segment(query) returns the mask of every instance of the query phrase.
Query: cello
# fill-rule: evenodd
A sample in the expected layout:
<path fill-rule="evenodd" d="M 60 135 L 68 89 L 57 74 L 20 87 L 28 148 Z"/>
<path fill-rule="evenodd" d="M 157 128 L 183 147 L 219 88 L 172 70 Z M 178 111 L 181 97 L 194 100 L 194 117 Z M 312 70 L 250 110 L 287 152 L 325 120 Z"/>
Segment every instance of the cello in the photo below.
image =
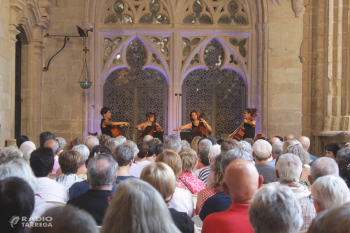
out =
<path fill-rule="evenodd" d="M 123 136 L 125 136 L 125 134 L 123 130 L 121 129 L 119 125 L 112 125 L 111 130 L 112 133 L 114 137 Z M 110 119 L 111 122 L 113 122 L 113 119 Z"/>
<path fill-rule="evenodd" d="M 159 126 L 157 126 L 156 121 L 156 113 L 152 113 L 154 114 L 154 122 L 152 122 L 152 128 L 149 130 L 150 131 L 145 133 L 146 129 L 140 134 L 140 142 L 143 142 L 143 137 L 147 135 L 149 135 L 153 136 L 154 134 L 154 132 L 163 131 L 163 129 Z M 146 128 L 149 127 L 148 125 Z"/>
<path fill-rule="evenodd" d="M 212 135 L 212 132 L 208 132 L 206 128 L 204 126 L 200 126 L 200 122 L 201 123 L 200 121 L 197 127 L 196 125 L 192 130 L 192 132 L 201 132 L 202 136 L 202 138 L 204 138 L 208 136 L 208 135 Z M 199 117 L 199 119 L 202 119 L 205 115 L 203 111 Z"/>
<path fill-rule="evenodd" d="M 233 133 L 228 136 L 228 138 L 233 139 L 238 141 L 242 140 L 243 137 L 246 131 L 247 130 L 243 127 L 245 123 L 243 120 L 243 122 Z M 254 115 L 250 117 L 250 121 L 253 117 L 254 118 L 258 116 L 258 114 L 256 111 Z"/>

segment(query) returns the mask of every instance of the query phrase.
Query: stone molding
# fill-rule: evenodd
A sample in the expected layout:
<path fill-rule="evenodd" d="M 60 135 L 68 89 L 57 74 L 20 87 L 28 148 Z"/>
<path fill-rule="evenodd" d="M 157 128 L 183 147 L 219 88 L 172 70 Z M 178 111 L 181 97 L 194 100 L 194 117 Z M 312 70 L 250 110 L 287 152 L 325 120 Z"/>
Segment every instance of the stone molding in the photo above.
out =
<path fill-rule="evenodd" d="M 305 0 L 290 0 L 292 1 L 291 5 L 292 3 L 292 8 L 294 12 L 296 17 L 299 18 L 301 18 L 303 15 L 305 11 L 305 7 L 303 1 Z M 275 1 L 277 1 L 279 5 L 283 0 L 271 0 L 273 5 L 274 4 L 277 2 Z"/>

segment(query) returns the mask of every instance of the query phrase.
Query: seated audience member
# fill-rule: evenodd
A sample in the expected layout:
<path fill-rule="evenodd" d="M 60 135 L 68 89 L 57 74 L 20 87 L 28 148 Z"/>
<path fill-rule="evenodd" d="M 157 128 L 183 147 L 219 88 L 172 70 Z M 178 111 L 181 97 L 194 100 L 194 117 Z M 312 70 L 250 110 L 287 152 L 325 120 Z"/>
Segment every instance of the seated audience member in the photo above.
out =
<path fill-rule="evenodd" d="M 47 233 L 45 232 L 56 233 L 99 233 L 96 227 L 96 223 L 92 216 L 85 211 L 74 207 L 70 205 L 63 206 L 55 207 L 46 211 L 40 221 L 37 221 L 38 224 L 30 228 L 30 233 Z M 50 223 L 53 227 L 48 227 Z"/>
<path fill-rule="evenodd" d="M 201 150 L 200 155 L 200 160 L 203 166 L 201 169 L 197 169 L 196 172 L 198 179 L 202 180 L 205 184 L 207 181 L 207 179 L 210 171 L 209 154 L 209 147 L 208 147 Z"/>
<path fill-rule="evenodd" d="M 115 138 L 111 138 L 111 139 L 114 143 L 114 149 L 120 145 L 121 144 L 119 140 Z"/>
<path fill-rule="evenodd" d="M 151 143 L 155 146 L 159 144 L 162 144 L 162 141 L 161 140 L 157 138 L 154 138 L 148 142 Z"/>
<path fill-rule="evenodd" d="M 206 186 L 204 182 L 196 178 L 194 174 L 193 173 L 196 167 L 198 162 L 197 155 L 195 151 L 191 149 L 182 149 L 179 153 L 179 155 L 182 161 L 182 172 L 177 181 L 177 187 L 185 189 L 196 195 L 202 190 L 206 188 Z"/>
<path fill-rule="evenodd" d="M 68 190 L 74 183 L 83 181 L 84 179 L 76 175 L 77 172 L 79 167 L 81 167 L 84 162 L 82 155 L 78 152 L 74 150 L 68 150 L 70 151 L 65 151 L 61 153 L 59 157 L 59 161 L 60 167 L 62 171 L 62 175 L 58 176 L 55 180 L 59 183 L 63 184 Z"/>
<path fill-rule="evenodd" d="M 180 233 L 180 232 L 174 223 L 165 203 L 158 191 L 149 184 L 148 183 L 138 179 L 129 179 L 119 185 L 107 211 L 102 226 L 101 233 L 119 232 L 132 233 L 148 232 L 161 233 Z"/>
<path fill-rule="evenodd" d="M 288 187 L 282 186 L 275 186 L 269 185 L 263 187 L 259 189 L 250 205 L 248 212 L 249 216 L 249 220 L 253 228 L 255 233 L 297 233 L 302 225 L 303 220 L 300 205 L 297 199 L 293 193 Z"/>
<path fill-rule="evenodd" d="M 312 166 L 313 162 L 314 162 L 319 158 L 315 156 L 310 154 L 308 151 L 308 150 L 310 146 L 310 140 L 309 138 L 305 136 L 301 136 L 299 139 L 299 141 L 302 145 L 303 149 L 308 153 L 311 160 L 312 160 L 309 164 L 310 168 Z"/>
<path fill-rule="evenodd" d="M 215 145 L 211 147 L 210 147 L 208 155 L 210 165 L 214 163 L 216 158 L 221 152 L 221 150 L 220 145 Z M 208 184 L 206 183 L 210 183 L 212 182 L 211 179 L 212 179 L 211 176 L 212 176 L 210 171 L 210 169 L 207 177 L 203 176 L 201 176 L 202 179 L 207 181 L 204 183 Z M 208 188 L 210 188 L 209 186 Z"/>
<path fill-rule="evenodd" d="M 175 191 L 172 198 L 169 203 L 169 208 L 171 208 L 175 209 L 180 212 L 184 212 L 188 214 L 190 216 L 188 217 L 193 217 L 194 211 L 194 206 L 192 196 L 190 192 L 188 190 L 176 187 Z M 177 181 L 182 172 L 182 161 L 179 155 L 172 150 L 167 149 L 158 155 L 155 162 L 162 162 L 168 165 L 174 172 L 176 180 Z"/>
<path fill-rule="evenodd" d="M 20 147 L 20 151 L 23 153 L 23 157 L 25 161 L 29 162 L 31 152 L 32 153 L 35 149 L 36 151 L 36 147 L 35 144 L 31 141 L 26 141 L 22 143 Z"/>
<path fill-rule="evenodd" d="M 76 138 L 72 140 L 71 140 L 69 144 L 67 146 L 67 150 L 71 150 L 74 146 L 78 145 L 83 144 L 82 140 L 80 138 Z"/>
<path fill-rule="evenodd" d="M 1 232 L 11 233 L 15 233 L 22 232 L 33 211 L 34 207 L 34 194 L 32 189 L 28 183 L 22 179 L 17 177 L 10 177 L 0 181 L 0 220 Z"/>
<path fill-rule="evenodd" d="M 272 145 L 276 142 L 281 140 L 277 137 L 273 137 L 269 139 L 268 142 Z"/>
<path fill-rule="evenodd" d="M 148 145 L 144 142 L 141 142 L 137 144 L 137 146 L 139 151 L 137 155 L 136 162 L 130 167 L 129 174 L 135 177 L 140 178 L 141 173 L 144 167 L 145 167 L 151 163 L 151 162 L 147 160 L 148 149 L 149 149 Z"/>
<path fill-rule="evenodd" d="M 245 151 L 250 154 L 254 153 L 253 152 L 253 149 L 250 143 L 243 140 L 239 141 L 239 142 L 241 146 L 243 151 Z"/>
<path fill-rule="evenodd" d="M 164 151 L 164 147 L 163 143 L 156 145 L 154 149 L 154 154 L 157 159 L 157 157 L 158 155 Z"/>
<path fill-rule="evenodd" d="M 218 143 L 217 144 L 217 139 L 213 136 L 210 135 L 205 138 L 209 140 L 212 142 L 212 145 L 217 145 Z"/>
<path fill-rule="evenodd" d="M 11 177 L 17 177 L 21 178 L 27 182 L 31 187 L 34 194 L 35 200 L 35 204 L 33 212 L 31 216 L 32 217 L 36 218 L 41 216 L 45 210 L 46 210 L 55 206 L 54 205 L 50 203 L 46 203 L 44 199 L 43 199 L 37 195 L 35 195 L 37 193 L 38 187 L 37 182 L 32 170 L 29 165 L 25 160 L 21 159 L 15 159 L 4 165 L 0 166 L 0 180 L 2 180 Z"/>
<path fill-rule="evenodd" d="M 164 163 L 160 162 L 156 162 L 149 165 L 144 168 L 141 174 L 141 179 L 145 181 L 154 187 L 160 194 L 163 198 L 167 205 L 171 199 L 176 187 L 176 183 L 175 176 L 173 170 L 169 166 Z M 176 225 L 182 233 L 191 233 L 195 232 L 196 227 L 195 227 L 194 223 L 191 219 L 187 214 L 183 212 L 179 212 L 172 208 L 169 208 L 170 213 Z"/>
<path fill-rule="evenodd" d="M 52 149 L 53 151 L 55 160 L 54 161 L 54 168 L 52 172 L 51 173 L 56 175 L 56 177 L 57 177 L 62 174 L 58 160 L 58 154 L 60 150 L 59 148 L 59 144 L 57 140 L 55 139 L 49 139 L 51 140 L 47 140 L 44 144 L 44 146 Z"/>
<path fill-rule="evenodd" d="M 196 152 L 200 150 L 200 148 L 199 150 L 200 146 L 199 143 L 203 140 L 201 136 L 196 136 L 192 139 L 191 144 L 191 149 L 195 150 Z"/>
<path fill-rule="evenodd" d="M 205 138 L 206 139 L 201 139 L 198 144 L 198 154 L 202 154 L 201 153 L 204 149 L 209 148 L 213 146 L 211 141 L 209 139 Z"/>
<path fill-rule="evenodd" d="M 223 174 L 220 169 L 221 159 L 221 155 L 220 155 L 218 156 L 217 156 L 214 163 L 210 166 L 211 172 L 211 183 L 207 186 L 211 188 L 209 188 L 202 190 L 198 193 L 196 208 L 197 215 L 198 214 L 199 214 L 201 210 L 203 205 L 208 198 L 222 191 L 221 184 L 223 180 Z M 207 150 L 208 150 L 208 148 L 204 150 L 203 149 L 202 153 Z"/>
<path fill-rule="evenodd" d="M 54 161 L 54 157 L 52 149 L 44 147 L 41 147 L 36 150 L 32 152 L 30 159 L 30 165 L 36 177 L 38 185 L 38 190 L 37 194 L 41 197 L 46 201 L 61 202 L 67 202 L 69 199 L 69 195 L 67 189 L 61 184 L 52 179 L 48 178 L 49 173 L 53 170 Z"/>
<path fill-rule="evenodd" d="M 96 222 L 99 227 L 101 225 L 105 214 L 109 206 L 109 201 L 113 195 L 112 188 L 115 182 L 118 169 L 118 165 L 110 154 L 97 154 L 94 158 L 89 159 L 88 168 L 88 180 L 90 184 L 90 189 L 85 193 L 69 200 L 67 204 L 75 206 L 81 209 L 85 210 L 93 216 Z"/>
<path fill-rule="evenodd" d="M 85 144 L 87 146 L 90 151 L 91 151 L 91 149 L 95 146 L 99 145 L 99 139 L 97 137 L 90 135 L 86 137 L 84 145 Z"/>
<path fill-rule="evenodd" d="M 311 167 L 310 172 L 310 174 L 308 178 L 311 185 L 318 178 L 323 176 L 330 175 L 339 176 L 339 169 L 337 163 L 332 159 L 327 157 L 323 157 L 316 160 Z"/>
<path fill-rule="evenodd" d="M 128 146 L 132 149 L 135 160 L 137 156 L 139 152 L 139 150 L 137 144 L 136 145 L 133 141 L 127 140 L 123 143 L 123 145 L 127 145 Z"/>
<path fill-rule="evenodd" d="M 272 146 L 265 140 L 259 139 L 254 143 L 253 148 L 253 156 L 255 159 L 255 165 L 259 174 L 262 175 L 263 179 L 264 179 L 263 183 L 266 184 L 273 182 L 277 182 L 278 180 L 276 176 L 276 172 L 274 168 L 271 166 L 266 163 L 268 163 L 268 159 L 272 156 Z"/>
<path fill-rule="evenodd" d="M 149 147 L 148 152 L 146 158 L 146 160 L 150 162 L 154 162 L 155 160 L 155 148 L 154 143 L 153 145 L 150 141 L 148 144 L 147 142 L 148 149 Z"/>
<path fill-rule="evenodd" d="M 277 161 L 276 168 L 277 177 L 279 178 L 279 182 L 275 183 L 272 183 L 272 185 L 286 185 L 293 191 L 299 202 L 301 206 L 303 218 L 303 224 L 300 231 L 306 231 L 310 225 L 313 219 L 316 215 L 316 211 L 309 197 L 311 193 L 306 186 L 299 183 L 299 179 L 301 175 L 302 171 L 302 165 L 301 161 L 299 157 L 293 154 L 284 154 L 279 157 Z"/>
<path fill-rule="evenodd" d="M 286 153 L 290 153 L 295 155 L 299 157 L 303 165 L 302 170 L 302 174 L 299 181 L 302 184 L 309 186 L 311 186 L 310 181 L 309 183 L 308 177 L 310 174 L 310 168 L 308 164 L 312 162 L 312 161 L 310 158 L 308 153 L 304 150 L 302 146 L 298 144 L 295 144 L 290 146 L 286 149 Z"/>
<path fill-rule="evenodd" d="M 65 139 L 61 137 L 56 137 L 55 139 L 58 141 L 59 145 L 59 151 L 60 149 L 59 153 L 61 153 L 64 149 L 66 147 L 67 143 Z"/>
<path fill-rule="evenodd" d="M 343 205 L 331 208 L 331 209 L 324 211 L 320 213 L 316 216 L 307 232 L 310 233 L 334 233 L 332 232 L 341 233 L 349 233 L 350 231 L 350 217 L 349 219 L 350 213 L 350 203 L 348 203 Z"/>
<path fill-rule="evenodd" d="M 290 134 L 285 135 L 284 140 L 285 142 L 289 140 L 295 140 L 295 136 L 293 134 L 289 133 Z"/>
<path fill-rule="evenodd" d="M 16 144 L 19 149 L 23 143 L 27 141 L 29 141 L 28 137 L 24 135 L 20 135 L 16 140 Z"/>
<path fill-rule="evenodd" d="M 302 145 L 301 144 L 298 140 L 292 139 L 294 140 L 288 140 L 283 143 L 283 154 L 286 154 L 286 151 L 288 147 L 296 144 Z"/>
<path fill-rule="evenodd" d="M 254 140 L 251 138 L 246 138 L 245 137 L 244 141 L 248 142 L 252 147 L 254 143 Z"/>
<path fill-rule="evenodd" d="M 185 149 L 191 149 L 191 147 L 189 143 L 185 140 L 181 140 L 181 148 L 183 149 L 187 148 Z"/>
<path fill-rule="evenodd" d="M 222 191 L 208 198 L 204 203 L 201 211 L 200 212 L 199 217 L 204 221 L 205 218 L 209 215 L 213 213 L 225 211 L 225 210 L 229 209 L 232 203 L 230 196 L 226 195 L 227 194 L 223 191 Z M 234 149 L 223 153 L 220 155 L 221 157 L 220 169 L 222 173 L 224 173 L 226 169 L 227 166 L 233 161 L 238 158 L 241 158 L 246 160 L 250 162 L 251 163 L 253 162 L 252 157 L 252 155 L 251 155 L 246 152 L 241 150 Z"/>
<path fill-rule="evenodd" d="M 173 134 L 174 135 L 170 135 L 166 136 L 166 137 L 164 141 L 164 148 L 167 149 L 173 150 L 175 153 L 179 153 L 179 152 L 181 149 L 181 140 L 178 136 Z"/>
<path fill-rule="evenodd" d="M 350 197 L 349 190 L 342 178 L 331 175 L 327 175 L 318 178 L 313 184 L 311 188 L 311 191 L 313 199 L 313 203 L 316 209 L 316 213 L 320 213 L 322 211 L 338 206 L 342 205 L 350 201 Z"/>
<path fill-rule="evenodd" d="M 23 158 L 23 153 L 15 146 L 10 146 L 2 149 L 0 155 L 0 165 L 5 164 L 14 159 Z"/>
<path fill-rule="evenodd" d="M 339 169 L 339 175 L 345 182 L 350 189 L 350 171 L 349 167 L 350 161 L 350 148 L 344 148 L 338 151 L 337 162 Z"/>
<path fill-rule="evenodd" d="M 130 175 L 129 172 L 131 166 L 133 166 L 134 156 L 132 151 L 130 147 L 126 145 L 121 145 L 116 148 L 114 153 L 114 157 L 118 164 L 118 170 L 116 182 L 117 185 L 123 181 L 129 178 L 130 178 L 134 177 Z"/>
<path fill-rule="evenodd" d="M 153 139 L 153 136 L 149 135 L 145 135 L 143 138 L 143 142 L 147 143 Z"/>
<path fill-rule="evenodd" d="M 340 149 L 340 148 L 337 143 L 329 143 L 331 144 L 327 144 L 324 148 L 325 148 L 325 156 L 333 159 L 336 160 L 337 154 L 337 153 Z"/>
<path fill-rule="evenodd" d="M 221 144 L 221 152 L 230 151 L 228 150 L 235 149 L 240 149 L 238 150 L 242 149 L 241 146 L 241 144 L 237 141 L 233 139 L 228 139 L 224 140 Z"/>
<path fill-rule="evenodd" d="M 80 178 L 87 179 L 87 170 L 86 165 L 85 163 L 88 158 L 90 154 L 90 149 L 89 151 L 88 147 L 83 144 L 75 146 L 71 149 L 74 151 L 75 151 L 79 152 L 82 155 L 83 159 L 83 160 L 80 167 L 78 169 L 76 173 Z"/>
<path fill-rule="evenodd" d="M 90 185 L 88 181 L 86 180 L 82 180 L 84 181 L 74 183 L 69 189 L 69 192 L 70 198 L 73 198 L 82 194 L 83 194 L 90 189 Z M 111 151 L 110 150 L 108 147 L 104 146 L 96 145 L 98 146 L 94 146 L 91 151 L 89 157 L 85 162 L 85 166 L 87 167 L 89 160 L 95 156 L 95 154 L 108 154 L 112 155 Z M 116 184 L 115 184 L 112 189 L 113 193 L 114 193 L 117 186 Z"/>
<path fill-rule="evenodd" d="M 276 161 L 279 156 L 283 154 L 283 141 L 282 143 L 279 139 L 278 141 L 275 141 L 272 145 L 272 160 L 267 163 L 269 165 L 273 167 L 274 169 L 276 165 Z"/>
<path fill-rule="evenodd" d="M 111 151 L 114 151 L 115 147 L 115 144 L 111 137 L 107 135 L 103 134 L 101 135 L 98 136 L 98 137 L 100 145 L 108 147 Z"/>
<path fill-rule="evenodd" d="M 40 147 L 44 147 L 45 142 L 52 139 L 55 139 L 54 134 L 53 134 L 50 132 L 42 132 L 39 137 L 40 139 Z"/>
<path fill-rule="evenodd" d="M 115 138 L 120 141 L 121 144 L 125 143 L 127 141 L 126 137 L 122 136 L 119 136 Z"/>
<path fill-rule="evenodd" d="M 262 177 L 257 171 L 253 164 L 243 159 L 238 158 L 228 165 L 224 174 L 224 180 L 222 183 L 222 188 L 227 195 L 232 199 L 232 204 L 228 210 L 221 212 L 212 214 L 206 217 L 203 223 L 203 228 L 202 232 L 204 233 L 241 232 L 254 232 L 252 227 L 249 222 L 248 209 L 256 193 L 261 186 L 263 181 Z"/>

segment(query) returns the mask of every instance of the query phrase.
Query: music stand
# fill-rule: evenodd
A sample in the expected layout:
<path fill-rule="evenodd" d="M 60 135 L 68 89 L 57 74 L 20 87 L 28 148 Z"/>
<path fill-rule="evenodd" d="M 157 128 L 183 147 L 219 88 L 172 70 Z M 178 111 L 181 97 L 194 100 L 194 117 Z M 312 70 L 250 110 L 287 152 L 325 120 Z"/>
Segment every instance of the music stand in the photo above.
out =
<path fill-rule="evenodd" d="M 153 138 L 157 138 L 161 140 L 162 143 L 163 141 L 163 133 L 165 132 L 161 131 L 155 131 L 157 132 L 153 132 Z"/>
<path fill-rule="evenodd" d="M 180 132 L 180 136 L 181 140 L 185 140 L 189 142 L 191 144 L 192 141 L 194 137 L 198 136 L 202 137 L 202 136 L 201 132 Z"/>

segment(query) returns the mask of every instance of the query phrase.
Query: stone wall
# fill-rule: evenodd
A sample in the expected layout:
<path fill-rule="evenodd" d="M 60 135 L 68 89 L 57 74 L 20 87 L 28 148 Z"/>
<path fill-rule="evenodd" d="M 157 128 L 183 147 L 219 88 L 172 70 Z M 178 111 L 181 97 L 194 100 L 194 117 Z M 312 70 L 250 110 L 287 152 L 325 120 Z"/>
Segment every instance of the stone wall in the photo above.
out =
<path fill-rule="evenodd" d="M 57 56 L 53 58 L 48 71 L 43 71 L 42 94 L 42 120 L 41 131 L 51 131 L 56 137 L 59 136 L 64 138 L 68 141 L 77 137 L 82 138 L 84 119 L 84 92 L 78 84 L 79 77 L 81 73 L 83 65 L 83 39 L 71 37 L 66 46 Z M 52 4 L 48 12 L 50 15 L 51 23 L 46 31 L 51 35 L 78 35 L 76 25 L 81 26 L 83 20 L 84 0 L 63 0 L 59 2 L 59 6 Z M 48 61 L 63 45 L 64 41 L 64 37 L 46 37 L 44 45 L 44 66 L 47 66 Z"/>
<path fill-rule="evenodd" d="M 15 65 L 10 62 L 11 59 L 9 27 L 9 0 L 1 0 L 0 3 L 0 123 L 1 127 L 0 132 L 0 146 L 5 146 L 5 140 L 11 138 L 10 124 L 11 120 L 10 107 L 10 88 L 11 82 L 10 75 L 11 71 L 10 66 Z"/>
<path fill-rule="evenodd" d="M 266 95 L 267 101 L 267 131 L 268 137 L 279 135 L 283 136 L 288 133 L 292 133 L 297 137 L 301 136 L 302 130 L 301 126 L 302 110 L 302 64 L 299 58 L 302 41 L 303 31 L 303 17 L 296 17 L 291 1 L 269 1 L 268 14 L 269 19 L 268 28 L 269 33 L 268 40 L 268 72 L 267 91 Z"/>

